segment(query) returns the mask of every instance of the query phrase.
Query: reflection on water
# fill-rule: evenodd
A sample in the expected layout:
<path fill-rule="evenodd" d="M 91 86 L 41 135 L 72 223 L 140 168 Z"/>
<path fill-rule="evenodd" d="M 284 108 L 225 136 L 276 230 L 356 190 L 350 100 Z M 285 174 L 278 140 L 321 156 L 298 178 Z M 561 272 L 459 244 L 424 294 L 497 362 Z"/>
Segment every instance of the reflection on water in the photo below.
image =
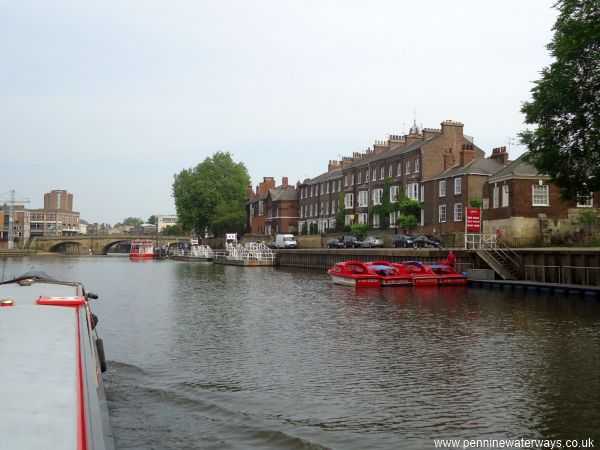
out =
<path fill-rule="evenodd" d="M 91 257 L 9 260 L 8 267 L 15 275 L 33 268 L 61 277 L 82 281 L 101 298 L 94 304 L 109 360 L 108 393 L 117 446 L 122 449 L 284 449 L 323 448 L 350 449 L 433 448 L 433 438 L 523 438 L 571 439 L 600 438 L 600 302 L 540 296 L 533 294 L 462 288 L 397 288 L 360 290 L 332 285 L 324 272 L 285 269 L 228 267 L 170 261 L 131 262 L 126 259 Z"/>

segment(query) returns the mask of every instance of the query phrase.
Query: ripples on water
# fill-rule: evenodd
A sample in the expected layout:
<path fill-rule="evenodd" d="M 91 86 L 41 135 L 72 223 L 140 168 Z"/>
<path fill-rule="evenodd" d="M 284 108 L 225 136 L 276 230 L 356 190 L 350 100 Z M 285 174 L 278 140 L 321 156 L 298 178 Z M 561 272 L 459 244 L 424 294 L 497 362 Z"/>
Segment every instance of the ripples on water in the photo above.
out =
<path fill-rule="evenodd" d="M 577 439 L 600 438 L 600 302 L 478 289 L 399 288 L 358 290 L 332 285 L 324 272 L 284 269 L 227 267 L 169 261 L 130 262 L 125 257 L 12 261 L 14 275 L 34 267 L 53 275 L 83 281 L 88 289 L 101 294 L 95 306 L 110 365 L 106 378 L 113 424 L 118 449 L 366 449 L 433 448 L 433 439 L 522 438 Z"/>

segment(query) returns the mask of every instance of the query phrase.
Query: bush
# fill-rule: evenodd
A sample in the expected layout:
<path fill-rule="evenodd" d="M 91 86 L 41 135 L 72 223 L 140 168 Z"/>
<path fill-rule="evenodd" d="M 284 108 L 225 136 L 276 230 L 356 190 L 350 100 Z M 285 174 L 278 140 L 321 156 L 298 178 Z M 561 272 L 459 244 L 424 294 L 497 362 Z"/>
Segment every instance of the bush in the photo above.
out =
<path fill-rule="evenodd" d="M 366 224 L 356 224 L 351 226 L 351 228 L 353 235 L 357 237 L 357 239 L 362 240 L 364 239 L 366 235 L 367 229 L 368 228 Z"/>

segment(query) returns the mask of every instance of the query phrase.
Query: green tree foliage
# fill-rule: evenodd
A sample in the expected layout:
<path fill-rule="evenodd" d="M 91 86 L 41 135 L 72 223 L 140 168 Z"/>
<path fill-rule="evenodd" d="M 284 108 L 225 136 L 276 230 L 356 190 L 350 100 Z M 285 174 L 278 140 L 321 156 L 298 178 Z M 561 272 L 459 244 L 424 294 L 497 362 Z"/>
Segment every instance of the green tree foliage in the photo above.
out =
<path fill-rule="evenodd" d="M 367 231 L 367 225 L 365 224 L 355 224 L 351 226 L 352 233 L 358 240 L 362 240 L 365 238 Z"/>
<path fill-rule="evenodd" d="M 400 215 L 397 219 L 396 224 L 410 234 L 410 230 L 414 228 L 418 225 L 418 219 L 413 215 L 400 214 Z"/>
<path fill-rule="evenodd" d="M 250 179 L 243 163 L 235 163 L 228 152 L 217 152 L 193 168 L 183 170 L 174 176 L 174 181 L 172 187 L 174 200 L 179 221 L 184 231 L 194 231 L 200 236 L 204 235 L 206 227 L 217 235 L 217 229 L 221 232 L 238 232 L 243 230 L 245 226 L 245 210 L 246 192 Z M 239 218 L 244 215 L 244 220 L 240 223 Z M 226 215 L 226 221 L 221 215 Z"/>
<path fill-rule="evenodd" d="M 373 213 L 379 214 L 380 218 L 380 229 L 388 229 L 390 224 L 389 220 L 389 216 L 391 212 L 395 210 L 394 205 L 390 200 L 390 196 L 391 178 L 386 176 L 384 182 L 383 190 L 382 195 L 381 204 L 377 205 L 372 208 Z"/>
<path fill-rule="evenodd" d="M 176 225 L 169 225 L 164 228 L 161 232 L 161 235 L 170 236 L 180 236 L 184 235 L 184 233 L 180 225 L 178 224 L 174 224 Z"/>
<path fill-rule="evenodd" d="M 125 219 L 122 221 L 123 225 L 131 226 L 135 226 L 139 225 L 143 223 L 143 220 L 140 218 L 133 217 L 129 217 Z"/>
<path fill-rule="evenodd" d="M 559 187 L 564 198 L 574 198 L 585 185 L 591 192 L 600 189 L 600 2 L 596 0 L 559 0 L 556 5 L 559 11 L 559 16 L 553 28 L 554 36 L 548 48 L 555 60 L 550 66 L 543 69 L 541 78 L 531 90 L 532 100 L 523 104 L 521 111 L 525 114 L 525 123 L 538 125 L 536 129 L 523 131 L 519 136 L 530 152 L 526 158 L 541 172 L 551 176 L 555 184 Z"/>
<path fill-rule="evenodd" d="M 345 223 L 345 201 L 344 194 L 340 191 L 338 198 L 338 211 L 336 215 L 336 226 L 338 230 L 342 229 L 344 227 Z"/>
<path fill-rule="evenodd" d="M 218 236 L 222 236 L 229 232 L 235 231 L 236 232 L 240 232 L 244 230 L 246 222 L 246 216 L 245 209 L 236 202 L 231 202 L 227 203 L 223 203 L 218 205 L 216 209 L 215 216 L 210 227 L 214 234 Z"/>
<path fill-rule="evenodd" d="M 483 204 L 483 202 L 481 198 L 477 197 L 473 198 L 469 201 L 470 206 L 474 208 L 482 208 Z"/>
<path fill-rule="evenodd" d="M 410 198 L 404 196 L 400 201 L 399 209 L 402 214 L 408 215 L 412 215 L 416 217 L 420 217 L 421 212 L 421 204 L 419 201 L 410 199 Z"/>
<path fill-rule="evenodd" d="M 147 223 L 155 225 L 157 225 L 157 217 L 155 215 L 151 215 L 147 220 Z"/>

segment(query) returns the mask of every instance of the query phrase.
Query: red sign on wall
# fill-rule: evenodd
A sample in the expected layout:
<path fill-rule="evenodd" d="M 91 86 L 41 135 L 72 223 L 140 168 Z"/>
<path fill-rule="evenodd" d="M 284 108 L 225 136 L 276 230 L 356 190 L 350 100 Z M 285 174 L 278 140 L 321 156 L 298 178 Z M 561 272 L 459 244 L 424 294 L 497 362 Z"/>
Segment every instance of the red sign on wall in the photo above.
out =
<path fill-rule="evenodd" d="M 467 232 L 480 232 L 481 228 L 481 210 L 477 208 L 467 208 L 466 215 L 466 226 Z"/>

